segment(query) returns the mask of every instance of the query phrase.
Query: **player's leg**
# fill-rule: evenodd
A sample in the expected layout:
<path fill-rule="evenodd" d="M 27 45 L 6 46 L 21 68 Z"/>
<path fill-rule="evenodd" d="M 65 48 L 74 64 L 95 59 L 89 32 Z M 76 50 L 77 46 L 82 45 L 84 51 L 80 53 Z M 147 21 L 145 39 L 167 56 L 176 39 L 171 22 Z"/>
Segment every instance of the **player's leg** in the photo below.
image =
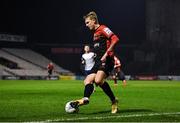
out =
<path fill-rule="evenodd" d="M 91 73 L 93 74 L 89 74 L 85 79 L 84 82 L 85 86 L 84 91 L 84 97 L 82 99 L 76 100 L 73 102 L 77 103 L 78 106 L 84 105 L 89 103 L 89 99 L 94 90 L 94 85 L 93 84 L 95 77 L 96 74 L 95 73 Z"/>
<path fill-rule="evenodd" d="M 113 69 L 112 73 L 111 71 L 112 75 L 112 78 L 114 82 L 114 86 L 117 86 L 117 81 L 115 69 Z"/>
<path fill-rule="evenodd" d="M 120 80 L 122 80 L 124 87 L 126 84 L 126 82 L 125 75 L 121 69 L 118 74 Z"/>
<path fill-rule="evenodd" d="M 103 91 L 107 94 L 111 101 L 115 100 L 115 97 L 108 83 L 105 81 L 104 80 L 106 77 L 106 73 L 105 75 L 104 71 L 99 70 L 96 75 L 95 79 L 95 83 L 101 87 Z"/>
<path fill-rule="evenodd" d="M 114 84 L 116 87 L 117 85 L 117 74 L 116 72 L 113 76 Z"/>
<path fill-rule="evenodd" d="M 96 75 L 95 79 L 95 83 L 101 87 L 102 89 L 110 99 L 112 103 L 112 112 L 110 113 L 116 113 L 118 109 L 117 104 L 118 102 L 114 95 L 114 94 L 111 89 L 108 83 L 105 81 L 104 80 L 106 77 L 106 73 L 103 71 L 99 70 Z"/>
<path fill-rule="evenodd" d="M 93 73 L 91 74 L 90 74 L 85 78 L 84 83 L 85 87 L 84 92 L 84 97 L 90 98 L 90 97 L 94 90 L 94 85 L 93 84 L 95 77 L 95 75 L 97 74 Z"/>
<path fill-rule="evenodd" d="M 86 70 L 84 71 L 85 75 L 86 76 L 90 75 L 92 71 L 90 70 Z M 84 80 L 84 84 L 85 86 L 90 83 L 92 83 L 90 80 L 90 82 L 87 80 L 88 81 Z M 94 89 L 93 92 L 97 91 L 96 90 L 94 85 Z M 94 83 L 94 82 L 93 81 L 93 83 Z"/>
<path fill-rule="evenodd" d="M 47 79 L 50 80 L 51 76 L 51 70 L 48 70 L 48 74 Z"/>
<path fill-rule="evenodd" d="M 115 86 L 119 85 L 117 83 L 117 81 L 116 76 L 113 75 L 114 85 Z"/>

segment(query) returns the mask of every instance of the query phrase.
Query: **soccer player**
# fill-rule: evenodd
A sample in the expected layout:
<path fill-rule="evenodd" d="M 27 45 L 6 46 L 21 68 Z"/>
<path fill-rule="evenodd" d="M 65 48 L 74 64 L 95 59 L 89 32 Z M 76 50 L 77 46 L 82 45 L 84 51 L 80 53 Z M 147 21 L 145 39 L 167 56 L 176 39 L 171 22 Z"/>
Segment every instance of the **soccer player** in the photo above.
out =
<path fill-rule="evenodd" d="M 84 67 L 84 72 L 86 76 L 90 74 L 91 73 L 91 69 L 92 69 L 95 63 L 95 59 L 96 55 L 94 52 L 90 51 L 90 46 L 89 45 L 85 45 L 84 48 L 84 53 L 82 54 L 81 63 Z"/>
<path fill-rule="evenodd" d="M 122 70 L 121 69 L 121 64 L 120 59 L 118 59 L 115 55 L 114 58 L 114 68 L 112 72 L 113 74 L 114 85 L 116 86 L 117 84 L 117 79 L 122 80 L 124 87 L 126 85 L 126 81 L 125 76 Z"/>
<path fill-rule="evenodd" d="M 98 19 L 98 18 L 95 12 L 91 11 L 93 12 L 90 12 L 86 15 L 84 17 L 85 23 L 88 28 L 93 32 L 93 36 L 94 52 L 96 53 L 95 62 L 90 74 L 85 78 L 84 82 L 86 83 L 84 91 L 84 98 L 83 98 L 79 100 L 75 100 L 72 104 L 73 105 L 76 107 L 77 106 L 88 104 L 89 102 L 90 97 L 94 89 L 93 82 L 101 88 L 110 99 L 112 103 L 111 112 L 112 114 L 117 113 L 118 109 L 118 100 L 114 95 L 109 85 L 106 81 L 105 79 L 108 77 L 109 73 L 113 70 L 114 64 L 114 58 L 113 60 L 114 54 L 114 48 L 119 39 L 107 26 L 99 24 Z"/>
<path fill-rule="evenodd" d="M 50 80 L 51 78 L 52 73 L 54 68 L 54 66 L 52 62 L 51 62 L 47 65 L 48 75 L 47 79 Z"/>

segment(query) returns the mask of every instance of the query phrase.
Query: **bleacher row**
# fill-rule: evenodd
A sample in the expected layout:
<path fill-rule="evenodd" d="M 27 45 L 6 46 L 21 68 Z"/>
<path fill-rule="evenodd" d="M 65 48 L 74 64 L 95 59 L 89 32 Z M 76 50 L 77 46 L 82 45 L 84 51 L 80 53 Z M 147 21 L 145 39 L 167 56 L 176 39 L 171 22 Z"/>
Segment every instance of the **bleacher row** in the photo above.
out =
<path fill-rule="evenodd" d="M 29 49 L 25 49 L 7 48 L 3 48 L 1 49 L 0 50 L 0 58 L 2 58 L 14 62 L 12 63 L 16 63 L 18 66 L 18 68 L 16 69 L 7 67 L 7 66 L 0 64 L 0 69 L 2 70 L 1 74 L 3 75 L 1 76 L 47 76 L 47 71 L 46 67 L 47 65 L 51 60 L 48 59 L 42 55 L 35 52 Z M 56 64 L 54 62 L 55 69 L 54 76 L 58 76 L 60 74 L 67 74 L 72 73 L 68 70 L 64 69 Z"/>

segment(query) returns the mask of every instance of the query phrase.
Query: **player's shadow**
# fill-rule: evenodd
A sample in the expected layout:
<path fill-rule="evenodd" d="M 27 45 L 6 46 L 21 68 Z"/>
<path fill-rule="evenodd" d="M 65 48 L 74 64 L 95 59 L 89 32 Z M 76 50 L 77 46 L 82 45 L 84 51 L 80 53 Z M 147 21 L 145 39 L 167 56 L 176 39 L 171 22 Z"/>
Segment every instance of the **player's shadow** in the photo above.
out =
<path fill-rule="evenodd" d="M 154 112 L 152 110 L 146 109 L 127 109 L 125 110 L 120 110 L 116 113 L 122 113 L 120 114 L 125 113 L 129 113 L 142 112 Z M 105 110 L 107 111 L 102 111 L 90 113 L 91 114 L 106 114 L 111 112 L 111 110 Z"/>

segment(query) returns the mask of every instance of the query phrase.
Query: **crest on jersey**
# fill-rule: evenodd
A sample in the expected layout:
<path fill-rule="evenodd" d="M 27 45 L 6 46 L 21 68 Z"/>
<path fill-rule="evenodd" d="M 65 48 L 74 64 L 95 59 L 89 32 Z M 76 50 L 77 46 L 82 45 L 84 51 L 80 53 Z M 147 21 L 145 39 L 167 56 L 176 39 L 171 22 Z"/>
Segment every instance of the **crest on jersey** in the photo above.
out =
<path fill-rule="evenodd" d="M 107 27 L 103 29 L 104 31 L 104 33 L 105 31 L 107 35 L 109 35 L 113 32 L 108 28 Z"/>

